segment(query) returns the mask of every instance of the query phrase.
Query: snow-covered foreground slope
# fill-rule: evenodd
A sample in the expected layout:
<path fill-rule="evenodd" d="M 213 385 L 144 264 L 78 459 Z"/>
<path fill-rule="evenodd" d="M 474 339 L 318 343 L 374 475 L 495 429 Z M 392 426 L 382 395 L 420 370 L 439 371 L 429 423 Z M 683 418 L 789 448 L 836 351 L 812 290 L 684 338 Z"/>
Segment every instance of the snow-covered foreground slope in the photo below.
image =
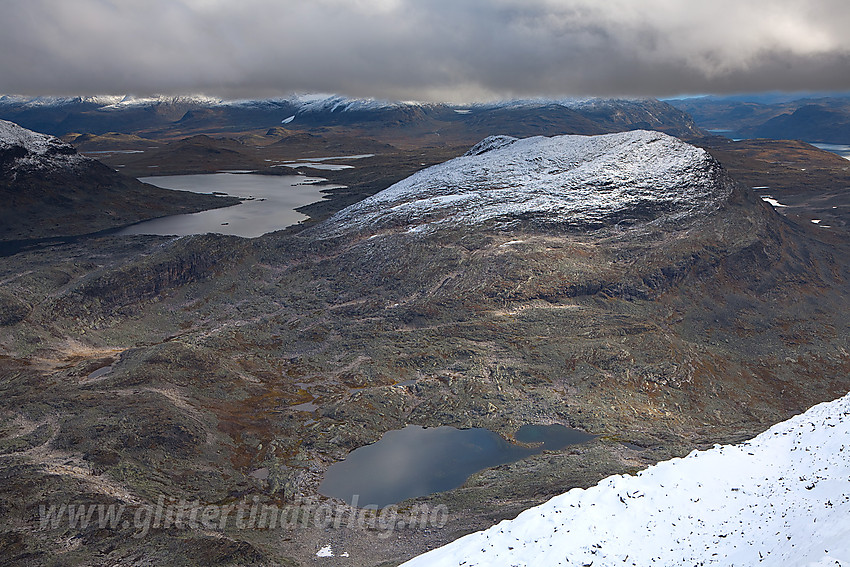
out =
<path fill-rule="evenodd" d="M 614 476 L 587 490 L 575 489 L 482 532 L 472 534 L 403 564 L 407 567 L 472 566 L 643 565 L 803 566 L 850 565 L 850 394 L 836 401 L 820 404 L 800 415 L 776 425 L 749 442 L 733 446 L 720 446 L 654 465 L 635 476 Z"/>
<path fill-rule="evenodd" d="M 660 132 L 633 131 L 595 136 L 573 135 L 519 139 L 504 136 L 488 138 L 460 157 L 426 169 L 369 198 L 339 212 L 324 225 L 331 234 L 357 230 L 379 230 L 389 228 L 426 230 L 444 227 L 477 225 L 490 221 L 505 223 L 520 220 L 584 229 L 663 218 L 675 221 L 714 210 L 731 190 L 722 182 L 721 167 L 704 151 Z"/>

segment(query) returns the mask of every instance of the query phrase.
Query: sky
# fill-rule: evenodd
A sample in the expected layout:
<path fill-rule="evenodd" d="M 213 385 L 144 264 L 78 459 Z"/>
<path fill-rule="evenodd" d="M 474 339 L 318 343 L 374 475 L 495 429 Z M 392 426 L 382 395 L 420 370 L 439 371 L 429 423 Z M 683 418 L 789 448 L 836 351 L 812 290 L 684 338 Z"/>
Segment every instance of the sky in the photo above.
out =
<path fill-rule="evenodd" d="M 671 96 L 700 93 L 850 90 L 850 3 L 844 0 L 466 0 L 0 0 L 0 93 L 29 95 L 160 94 L 204 94 L 226 98 L 259 98 L 297 93 L 321 92 L 386 99 L 461 102 L 535 96 Z"/>

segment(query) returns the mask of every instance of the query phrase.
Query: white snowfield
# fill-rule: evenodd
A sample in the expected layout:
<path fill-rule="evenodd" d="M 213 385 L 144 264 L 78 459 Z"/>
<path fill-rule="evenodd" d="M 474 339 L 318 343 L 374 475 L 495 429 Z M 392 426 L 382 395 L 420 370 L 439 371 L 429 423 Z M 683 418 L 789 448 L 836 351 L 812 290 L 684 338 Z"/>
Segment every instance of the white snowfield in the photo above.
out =
<path fill-rule="evenodd" d="M 405 567 L 489 566 L 703 566 L 850 566 L 850 394 L 838 400 L 818 405 L 740 445 L 721 446 L 657 464 L 633 476 L 613 476 L 588 489 L 575 489 L 482 532 L 474 533 L 405 563 Z"/>
<path fill-rule="evenodd" d="M 508 223 L 521 218 L 581 228 L 600 228 L 624 221 L 681 220 L 715 210 L 731 191 L 730 185 L 722 182 L 720 165 L 704 151 L 663 133 L 647 131 L 632 131 L 607 135 L 589 136 L 572 135 L 519 139 L 503 136 L 487 138 L 463 156 L 423 170 L 379 193 L 337 213 L 320 229 L 331 235 L 360 230 L 378 231 L 388 228 L 400 228 L 415 232 L 462 225 L 475 225 L 490 221 Z"/>
<path fill-rule="evenodd" d="M 16 148 L 23 148 L 27 153 L 15 158 L 14 167 L 21 167 L 26 166 L 39 169 L 58 167 L 64 167 L 77 164 L 87 159 L 76 153 L 71 146 L 55 137 L 39 133 L 23 128 L 12 122 L 0 120 L 0 152 Z"/>

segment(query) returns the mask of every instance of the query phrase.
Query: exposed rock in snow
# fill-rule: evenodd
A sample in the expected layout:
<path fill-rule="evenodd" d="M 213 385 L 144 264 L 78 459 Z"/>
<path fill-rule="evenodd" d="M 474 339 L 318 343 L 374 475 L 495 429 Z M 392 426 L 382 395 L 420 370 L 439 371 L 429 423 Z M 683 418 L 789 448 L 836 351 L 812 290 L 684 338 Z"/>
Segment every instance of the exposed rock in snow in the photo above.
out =
<path fill-rule="evenodd" d="M 850 566 L 850 394 L 836 401 L 820 404 L 785 422 L 776 425 L 747 443 L 692 452 L 688 457 L 663 462 L 633 476 L 614 476 L 587 490 L 575 489 L 486 530 L 466 537 L 405 563 L 405 567 L 568 565 L 620 566 L 625 565 L 749 565 Z"/>
<path fill-rule="evenodd" d="M 481 141 L 464 154 L 466 156 L 475 156 L 483 154 L 487 152 L 509 146 L 519 139 L 509 136 L 490 136 Z"/>
<path fill-rule="evenodd" d="M 568 228 L 593 229 L 622 223 L 680 221 L 715 210 L 731 193 L 731 186 L 718 163 L 704 151 L 665 134 L 646 130 L 596 136 L 534 137 L 520 140 L 504 136 L 487 138 L 460 157 L 424 170 L 367 199 L 351 206 L 333 216 L 319 230 L 329 235 L 349 232 L 400 229 L 416 232 L 448 227 L 489 223 L 510 224 L 519 220 Z"/>

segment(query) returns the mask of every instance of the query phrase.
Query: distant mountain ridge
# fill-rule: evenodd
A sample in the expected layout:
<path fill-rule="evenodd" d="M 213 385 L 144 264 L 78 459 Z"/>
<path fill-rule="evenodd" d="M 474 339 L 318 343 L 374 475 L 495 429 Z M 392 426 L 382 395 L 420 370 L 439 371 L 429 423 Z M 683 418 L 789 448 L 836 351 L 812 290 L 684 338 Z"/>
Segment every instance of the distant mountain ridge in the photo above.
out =
<path fill-rule="evenodd" d="M 378 138 L 400 135 L 409 138 L 427 139 L 435 143 L 474 143 L 488 135 L 505 134 L 517 136 L 571 134 L 595 134 L 636 129 L 653 129 L 679 136 L 698 136 L 700 132 L 688 115 L 666 103 L 653 99 L 535 99 L 461 105 L 347 98 L 339 95 L 314 94 L 255 100 L 224 100 L 200 96 L 179 97 L 165 96 L 138 98 L 127 96 L 63 97 L 25 97 L 13 95 L 0 96 L 0 118 L 13 121 L 25 127 L 58 136 L 71 133 L 100 134 L 111 132 L 166 138 L 202 133 L 231 133 L 272 128 L 283 124 L 290 128 L 312 130 L 319 128 L 347 129 Z"/>
<path fill-rule="evenodd" d="M 850 144 L 850 94 L 825 93 L 796 97 L 743 96 L 735 97 L 717 97 L 711 96 L 672 100 L 670 104 L 691 115 L 699 127 L 735 138 L 791 139 L 817 143 Z"/>

